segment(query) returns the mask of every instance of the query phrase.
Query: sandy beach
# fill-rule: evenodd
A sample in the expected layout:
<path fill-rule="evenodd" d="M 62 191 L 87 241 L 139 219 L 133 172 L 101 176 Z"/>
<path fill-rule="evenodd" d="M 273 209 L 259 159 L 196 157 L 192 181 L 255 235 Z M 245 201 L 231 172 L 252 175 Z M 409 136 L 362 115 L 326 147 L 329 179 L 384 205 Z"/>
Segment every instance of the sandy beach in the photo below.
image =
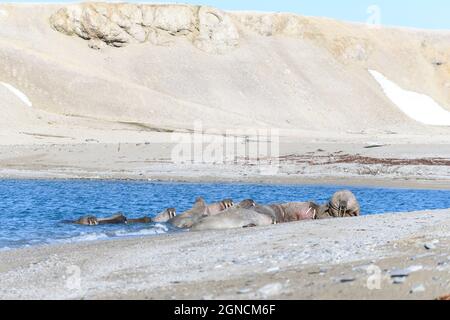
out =
<path fill-rule="evenodd" d="M 450 242 L 450 210 L 424 212 L 368 216 L 321 221 L 303 222 L 242 230 L 199 232 L 184 232 L 153 237 L 38 247 L 0 252 L 0 299 L 234 299 L 433 299 L 450 293 L 450 257 L 447 249 Z"/>
<path fill-rule="evenodd" d="M 209 164 L 175 163 L 171 158 L 171 151 L 174 147 L 173 143 L 163 142 L 150 136 L 146 142 L 134 143 L 119 143 L 47 144 L 0 146 L 0 178 L 63 179 L 117 179 L 159 181 L 200 182 L 240 182 L 281 184 L 286 183 L 381 186 L 406 188 L 445 189 L 450 188 L 450 144 L 379 144 L 373 148 L 373 144 L 353 143 L 323 143 L 281 142 L 280 147 L 280 156 L 271 160 L 276 163 L 274 172 L 261 172 L 259 166 L 248 162 Z"/>

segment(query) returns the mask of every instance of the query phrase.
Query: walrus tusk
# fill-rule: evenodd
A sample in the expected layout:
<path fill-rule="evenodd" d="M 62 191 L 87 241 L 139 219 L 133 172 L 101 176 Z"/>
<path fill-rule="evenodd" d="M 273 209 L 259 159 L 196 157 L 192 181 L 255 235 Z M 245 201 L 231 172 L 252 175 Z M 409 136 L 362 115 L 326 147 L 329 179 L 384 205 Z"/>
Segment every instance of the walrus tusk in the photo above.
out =
<path fill-rule="evenodd" d="M 312 208 L 311 207 L 307 210 L 306 215 L 308 215 Z"/>

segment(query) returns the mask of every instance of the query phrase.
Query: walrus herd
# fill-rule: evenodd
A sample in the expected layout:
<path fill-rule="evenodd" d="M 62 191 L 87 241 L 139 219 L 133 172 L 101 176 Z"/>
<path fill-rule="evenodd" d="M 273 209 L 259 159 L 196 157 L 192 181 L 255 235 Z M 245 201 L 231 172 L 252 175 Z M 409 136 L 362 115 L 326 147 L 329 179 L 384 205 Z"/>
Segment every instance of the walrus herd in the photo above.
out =
<path fill-rule="evenodd" d="M 259 204 L 250 198 L 235 205 L 231 199 L 226 199 L 217 203 L 207 204 L 202 198 L 198 198 L 192 208 L 177 216 L 175 208 L 168 208 L 154 217 L 146 217 L 135 219 L 128 219 L 122 214 L 117 214 L 108 218 L 98 218 L 94 216 L 86 216 L 70 223 L 92 226 L 106 224 L 126 224 L 168 223 L 178 228 L 189 229 L 193 231 L 240 228 L 246 228 L 299 221 L 360 216 L 360 206 L 355 196 L 350 190 L 337 191 L 324 205 L 319 205 L 314 202 L 295 202 L 265 205 Z"/>

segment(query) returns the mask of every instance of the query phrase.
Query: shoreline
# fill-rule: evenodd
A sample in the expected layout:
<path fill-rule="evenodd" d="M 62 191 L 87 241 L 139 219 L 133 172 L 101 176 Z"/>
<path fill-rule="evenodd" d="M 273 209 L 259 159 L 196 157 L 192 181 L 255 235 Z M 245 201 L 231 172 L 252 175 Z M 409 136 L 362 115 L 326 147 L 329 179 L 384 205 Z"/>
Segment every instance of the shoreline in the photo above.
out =
<path fill-rule="evenodd" d="M 310 177 L 288 176 L 260 177 L 256 176 L 243 178 L 241 177 L 231 177 L 225 178 L 221 177 L 201 176 L 197 177 L 185 176 L 169 176 L 143 177 L 136 175 L 131 175 L 125 176 L 121 175 L 95 176 L 86 175 L 63 176 L 58 174 L 45 172 L 30 172 L 22 169 L 19 173 L 5 173 L 0 168 L 0 180 L 32 180 L 53 181 L 90 181 L 121 182 L 134 182 L 192 184 L 251 184 L 274 185 L 303 185 L 320 186 L 325 185 L 329 186 L 350 187 L 373 188 L 403 189 L 422 190 L 450 190 L 450 179 L 422 179 L 422 180 L 406 178 L 372 177 Z"/>
<path fill-rule="evenodd" d="M 388 214 L 308 222 L 291 223 L 258 228 L 200 232 L 188 232 L 123 239 L 100 240 L 88 242 L 33 247 L 0 251 L 0 298 L 5 299 L 174 299 L 334 299 L 338 297 L 344 299 L 362 298 L 367 299 L 434 299 L 450 292 L 450 257 L 447 249 L 450 242 L 450 210 L 443 210 Z M 367 272 L 369 266 L 375 266 L 380 273 L 380 289 L 368 289 L 367 282 L 371 274 Z M 392 273 L 397 269 L 416 268 L 399 283 L 393 283 Z M 426 290 L 413 292 L 418 285 L 422 285 Z M 248 243 L 252 243 L 252 252 L 247 250 Z M 432 249 L 427 250 L 424 245 L 429 245 Z"/>

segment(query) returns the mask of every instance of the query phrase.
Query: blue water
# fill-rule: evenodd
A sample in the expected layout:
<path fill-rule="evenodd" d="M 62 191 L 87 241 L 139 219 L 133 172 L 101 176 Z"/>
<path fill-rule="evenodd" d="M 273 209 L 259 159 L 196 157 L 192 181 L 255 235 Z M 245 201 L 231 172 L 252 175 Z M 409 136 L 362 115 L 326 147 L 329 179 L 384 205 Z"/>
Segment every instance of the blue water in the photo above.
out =
<path fill-rule="evenodd" d="M 319 203 L 325 202 L 334 192 L 344 188 L 334 186 L 284 185 L 222 184 L 153 183 L 147 182 L 101 181 L 52 181 L 30 180 L 0 180 L 0 249 L 21 247 L 30 245 L 89 240 L 140 235 L 149 235 L 176 231 L 165 224 L 98 226 L 94 227 L 65 224 L 62 220 L 76 219 L 84 215 L 108 216 L 121 211 L 128 217 L 152 216 L 168 207 L 176 207 L 179 213 L 190 207 L 197 196 L 203 196 L 207 202 L 211 202 L 231 197 L 236 202 L 250 197 L 261 203 L 269 203 L 313 200 Z M 400 212 L 450 208 L 450 191 L 390 189 L 377 188 L 347 187 L 358 197 L 364 214 L 378 214 L 388 212 Z"/>

